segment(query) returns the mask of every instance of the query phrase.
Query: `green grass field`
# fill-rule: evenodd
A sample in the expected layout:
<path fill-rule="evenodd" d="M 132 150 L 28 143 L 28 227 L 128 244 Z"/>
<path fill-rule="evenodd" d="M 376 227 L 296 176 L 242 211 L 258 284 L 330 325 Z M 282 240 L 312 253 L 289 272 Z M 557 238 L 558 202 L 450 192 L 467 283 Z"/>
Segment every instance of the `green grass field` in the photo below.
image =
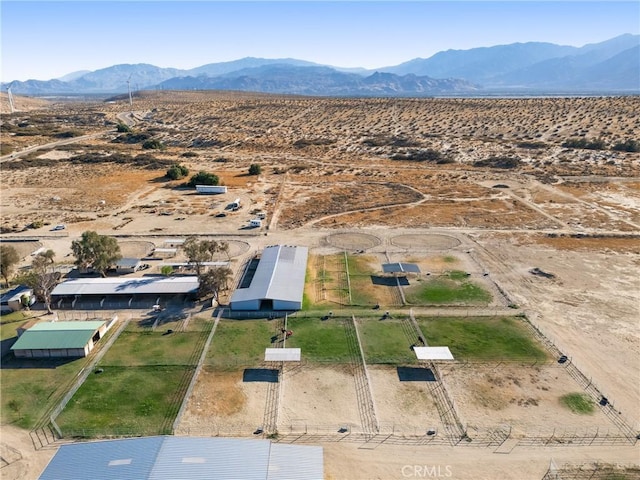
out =
<path fill-rule="evenodd" d="M 88 436 L 124 433 L 147 434 L 165 434 L 170 433 L 173 420 L 181 404 L 184 386 L 193 373 L 195 367 L 187 366 L 138 366 L 134 367 L 112 366 L 105 366 L 100 374 L 91 374 L 76 393 L 56 421 L 65 435 Z"/>
<path fill-rule="evenodd" d="M 275 335 L 275 325 L 273 321 L 263 320 L 229 320 L 223 319 L 218 324 L 215 335 L 205 361 L 209 365 L 226 368 L 235 368 L 239 366 L 247 366 L 256 365 L 264 360 L 264 349 L 272 346 L 271 337 Z"/>
<path fill-rule="evenodd" d="M 407 303 L 414 305 L 428 305 L 432 304 L 441 305 L 451 304 L 464 305 L 486 305 L 491 302 L 492 297 L 490 293 L 480 286 L 473 282 L 468 280 L 466 273 L 455 271 L 443 276 L 414 282 L 410 286 L 405 288 L 405 295 Z"/>
<path fill-rule="evenodd" d="M 448 346 L 456 359 L 474 361 L 509 361 L 542 362 L 548 360 L 548 355 L 542 346 L 532 336 L 523 323 L 524 319 L 517 317 L 472 317 L 468 318 L 417 318 L 418 323 L 430 346 Z"/>
<path fill-rule="evenodd" d="M 193 357 L 201 340 L 203 332 L 175 332 L 171 334 L 165 334 L 166 331 L 146 332 L 131 331 L 127 328 L 120 336 L 100 362 L 100 366 L 133 366 L 156 365 L 193 365 Z"/>
<path fill-rule="evenodd" d="M 350 356 L 343 321 L 352 321 L 348 319 L 332 318 L 323 321 L 315 318 L 289 318 L 287 326 L 295 334 L 287 339 L 286 346 L 292 348 L 301 348 L 302 359 L 314 362 L 325 362 L 344 363 L 349 361 Z"/>
<path fill-rule="evenodd" d="M 399 320 L 389 319 L 383 321 L 371 318 L 373 319 L 359 320 L 358 327 L 365 357 L 367 363 L 396 364 L 410 364 L 416 362 L 416 356 L 410 348 L 411 343 L 404 332 Z"/>
<path fill-rule="evenodd" d="M 71 386 L 78 373 L 87 363 L 87 359 L 64 360 L 30 359 L 26 360 L 16 359 L 11 352 L 2 361 L 2 368 L 0 372 L 0 389 L 2 401 L 0 411 L 0 423 L 5 424 L 9 423 L 25 428 L 32 428 L 49 408 L 54 406 Z"/>

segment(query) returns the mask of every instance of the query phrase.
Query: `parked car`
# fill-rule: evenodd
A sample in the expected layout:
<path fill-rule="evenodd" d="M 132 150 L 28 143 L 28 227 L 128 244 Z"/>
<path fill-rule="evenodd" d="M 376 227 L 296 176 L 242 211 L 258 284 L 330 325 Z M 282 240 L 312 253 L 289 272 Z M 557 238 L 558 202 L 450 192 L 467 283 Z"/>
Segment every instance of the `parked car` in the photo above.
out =
<path fill-rule="evenodd" d="M 59 225 L 55 225 L 51 230 L 52 231 L 58 231 L 66 229 L 66 226 L 63 224 L 57 224 Z"/>

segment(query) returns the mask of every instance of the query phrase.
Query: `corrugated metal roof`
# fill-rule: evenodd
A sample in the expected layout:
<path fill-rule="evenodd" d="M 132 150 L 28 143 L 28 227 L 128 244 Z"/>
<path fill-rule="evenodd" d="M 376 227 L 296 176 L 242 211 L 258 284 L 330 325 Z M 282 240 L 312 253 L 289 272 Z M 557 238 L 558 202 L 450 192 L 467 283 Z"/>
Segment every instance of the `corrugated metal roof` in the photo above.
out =
<path fill-rule="evenodd" d="M 157 454 L 163 443 L 165 437 L 149 437 L 145 438 L 125 439 L 118 440 L 81 443 L 62 445 L 49 464 L 38 479 L 42 480 L 117 480 L 130 479 L 143 480 L 148 478 L 154 464 Z"/>
<path fill-rule="evenodd" d="M 175 437 L 167 436 L 80 443 L 61 446 L 38 480 L 208 480 L 212 479 L 221 480 L 321 480 L 323 476 L 323 451 L 321 447 L 309 446 L 272 444 L 269 440 L 222 438 Z"/>
<path fill-rule="evenodd" d="M 448 347 L 414 347 L 413 349 L 416 355 L 417 359 L 422 360 L 453 360 L 454 358 Z"/>
<path fill-rule="evenodd" d="M 128 257 L 124 257 L 122 258 L 116 262 L 116 268 L 130 268 L 135 267 L 140 263 L 140 259 L 138 258 Z"/>
<path fill-rule="evenodd" d="M 145 277 L 125 279 L 119 278 L 93 278 L 68 280 L 56 286 L 52 292 L 52 296 L 93 295 L 125 295 L 148 294 L 179 294 L 192 293 L 197 291 L 199 284 L 197 276 L 178 276 L 174 277 L 154 276 L 145 276 Z"/>
<path fill-rule="evenodd" d="M 75 349 L 84 348 L 97 330 L 107 322 L 101 321 L 78 321 L 76 322 L 42 322 L 35 325 L 30 328 L 21 335 L 11 348 L 11 350 L 59 349 Z"/>
<path fill-rule="evenodd" d="M 301 357 L 301 348 L 265 348 L 265 361 L 300 361 Z"/>
<path fill-rule="evenodd" d="M 323 451 L 322 447 L 314 446 L 307 446 L 288 444 L 272 443 L 270 452 L 268 472 L 267 480 L 323 480 L 324 476 L 323 465 Z"/>
<path fill-rule="evenodd" d="M 308 247 L 287 246 L 277 245 L 265 248 L 259 262 L 250 286 L 244 289 L 237 289 L 233 294 L 230 303 L 239 302 L 248 301 L 256 299 L 268 299 L 302 303 L 308 253 Z"/>
<path fill-rule="evenodd" d="M 381 265 L 385 273 L 397 273 L 404 272 L 417 273 L 421 273 L 418 265 L 410 263 L 390 263 Z"/>
<path fill-rule="evenodd" d="M 167 437 L 162 447 L 150 476 L 148 480 L 174 480 L 178 479 L 193 480 L 209 480 L 213 478 L 217 480 L 265 480 L 269 457 L 269 450 L 270 442 L 261 440 L 245 439 L 221 438 Z"/>

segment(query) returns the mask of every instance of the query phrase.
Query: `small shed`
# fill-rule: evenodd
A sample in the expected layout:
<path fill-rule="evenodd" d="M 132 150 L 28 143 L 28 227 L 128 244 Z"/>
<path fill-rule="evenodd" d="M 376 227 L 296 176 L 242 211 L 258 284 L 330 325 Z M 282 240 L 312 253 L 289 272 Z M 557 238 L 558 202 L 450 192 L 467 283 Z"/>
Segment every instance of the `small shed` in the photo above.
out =
<path fill-rule="evenodd" d="M 182 247 L 185 242 L 185 239 L 175 238 L 168 238 L 163 241 L 163 243 L 164 247 L 169 248 L 175 248 Z"/>
<path fill-rule="evenodd" d="M 134 273 L 140 267 L 141 261 L 137 258 L 125 257 L 117 261 L 115 266 L 117 274 L 123 274 Z"/>
<path fill-rule="evenodd" d="M 152 255 L 155 257 L 164 258 L 168 258 L 175 257 L 177 254 L 177 248 L 154 248 Z"/>
<path fill-rule="evenodd" d="M 11 348 L 17 358 L 52 358 L 75 357 L 85 357 L 91 352 L 97 342 L 107 331 L 107 321 L 67 321 L 63 322 L 40 322 L 23 332 Z"/>
<path fill-rule="evenodd" d="M 28 304 L 31 305 L 36 301 L 34 294 L 33 289 L 24 285 L 20 285 L 0 296 L 0 311 L 3 313 L 8 313 L 21 310 L 23 307 L 22 298 L 25 294 L 28 298 Z"/>
<path fill-rule="evenodd" d="M 387 263 L 382 265 L 383 271 L 385 273 L 390 273 L 394 274 L 399 273 L 420 273 L 420 269 L 418 265 L 411 263 L 404 263 L 398 262 L 396 263 Z"/>

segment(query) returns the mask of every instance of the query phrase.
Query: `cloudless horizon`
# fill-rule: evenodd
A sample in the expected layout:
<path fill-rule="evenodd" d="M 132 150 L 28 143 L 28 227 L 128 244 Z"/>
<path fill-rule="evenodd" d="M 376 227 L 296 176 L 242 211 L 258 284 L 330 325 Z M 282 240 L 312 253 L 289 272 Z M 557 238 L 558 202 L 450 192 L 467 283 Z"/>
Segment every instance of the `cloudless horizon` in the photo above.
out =
<path fill-rule="evenodd" d="M 640 2 L 634 1 L 486 1 L 302 1 L 134 1 L 23 1 L 1 0 L 0 5 L 1 81 L 49 80 L 82 70 L 94 71 L 114 65 L 146 63 L 161 67 L 189 69 L 207 64 L 231 61 L 246 57 L 277 58 L 294 58 L 332 66 L 373 69 L 396 65 L 417 58 L 427 58 L 440 51 L 529 42 L 544 42 L 580 47 L 586 44 L 601 42 L 626 33 L 640 34 Z"/>

